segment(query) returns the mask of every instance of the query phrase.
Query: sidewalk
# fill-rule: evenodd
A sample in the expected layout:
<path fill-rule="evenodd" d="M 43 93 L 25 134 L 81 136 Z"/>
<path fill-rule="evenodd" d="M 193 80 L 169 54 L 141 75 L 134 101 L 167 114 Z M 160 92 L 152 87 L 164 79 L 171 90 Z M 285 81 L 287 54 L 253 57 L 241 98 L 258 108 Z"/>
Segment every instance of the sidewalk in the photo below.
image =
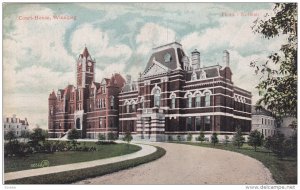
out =
<path fill-rule="evenodd" d="M 37 176 L 46 174 L 57 173 L 66 171 L 82 169 L 92 167 L 104 165 L 118 162 L 136 158 L 145 156 L 150 154 L 156 151 L 156 148 L 152 146 L 143 144 L 130 143 L 141 147 L 142 148 L 140 151 L 130 154 L 115 157 L 97 160 L 92 161 L 75 163 L 71 164 L 61 165 L 57 166 L 47 167 L 36 169 L 25 170 L 14 172 L 4 173 L 4 181 L 10 180 L 19 179 L 27 177 Z"/>

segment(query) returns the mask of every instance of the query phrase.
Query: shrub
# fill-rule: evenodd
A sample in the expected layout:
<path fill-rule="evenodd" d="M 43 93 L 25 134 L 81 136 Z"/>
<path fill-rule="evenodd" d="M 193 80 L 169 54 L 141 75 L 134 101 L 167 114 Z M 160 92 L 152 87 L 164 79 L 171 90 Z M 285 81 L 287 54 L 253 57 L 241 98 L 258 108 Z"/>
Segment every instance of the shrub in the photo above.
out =
<path fill-rule="evenodd" d="M 181 141 L 181 136 L 179 135 L 177 135 L 177 141 Z"/>
<path fill-rule="evenodd" d="M 229 140 L 229 136 L 227 135 L 225 135 L 224 143 L 226 147 L 230 141 Z"/>
<path fill-rule="evenodd" d="M 187 141 L 191 141 L 192 139 L 192 134 L 190 132 L 187 136 Z"/>
<path fill-rule="evenodd" d="M 109 132 L 107 135 L 108 140 L 113 141 L 111 140 L 116 140 L 116 136 L 113 132 Z"/>
<path fill-rule="evenodd" d="M 102 141 L 106 139 L 105 135 L 100 133 L 99 133 L 98 137 L 98 141 Z"/>
<path fill-rule="evenodd" d="M 197 139 L 196 140 L 201 142 L 201 144 L 204 140 L 205 142 L 205 136 L 203 131 L 201 130 L 199 135 Z"/>
<path fill-rule="evenodd" d="M 211 144 L 212 142 L 215 147 L 215 144 L 219 142 L 217 135 L 217 134 L 218 133 L 214 132 L 211 137 Z"/>
<path fill-rule="evenodd" d="M 170 134 L 168 137 L 168 141 L 173 141 L 173 138 Z"/>

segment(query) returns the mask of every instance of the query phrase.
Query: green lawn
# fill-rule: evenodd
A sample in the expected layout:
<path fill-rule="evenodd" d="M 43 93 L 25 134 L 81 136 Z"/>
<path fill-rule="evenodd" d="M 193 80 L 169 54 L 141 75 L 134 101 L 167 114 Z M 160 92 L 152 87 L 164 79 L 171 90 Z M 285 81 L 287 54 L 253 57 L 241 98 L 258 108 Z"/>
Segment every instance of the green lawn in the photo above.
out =
<path fill-rule="evenodd" d="M 5 181 L 5 184 L 68 184 L 72 183 L 89 178 L 91 178 L 104 175 L 122 170 L 138 166 L 139 165 L 153 161 L 165 155 L 166 151 L 160 147 L 156 147 L 157 149 L 155 152 L 149 155 L 115 163 L 88 168 L 77 170 L 67 171 L 53 174 L 49 174 L 19 179 L 7 181 Z"/>
<path fill-rule="evenodd" d="M 32 166 L 32 164 L 39 163 L 44 160 L 48 160 L 51 166 L 61 165 L 66 164 L 75 163 L 94 160 L 101 159 L 118 156 L 135 152 L 141 149 L 139 146 L 129 144 L 129 149 L 125 143 L 120 144 L 96 145 L 94 142 L 85 142 L 85 146 L 93 146 L 97 148 L 97 151 L 91 152 L 76 151 L 56 152 L 51 154 L 41 153 L 32 154 L 28 156 L 24 157 L 8 157 L 4 159 L 5 173 L 15 171 L 30 169 L 36 168 Z M 83 142 L 79 145 L 82 146 Z"/>
<path fill-rule="evenodd" d="M 244 146 L 239 149 L 230 144 L 226 146 L 222 144 L 218 144 L 214 147 L 213 144 L 207 143 L 182 142 L 181 142 L 180 143 L 192 145 L 196 146 L 200 146 L 204 147 L 215 148 L 232 151 L 240 153 L 249 156 L 258 160 L 264 164 L 270 171 L 271 172 L 274 179 L 278 184 L 297 184 L 297 158 L 295 157 L 284 157 L 283 159 L 279 159 L 275 154 L 270 152 L 264 148 L 260 147 L 257 148 L 257 152 L 254 151 L 254 148 L 246 144 L 244 144 Z"/>

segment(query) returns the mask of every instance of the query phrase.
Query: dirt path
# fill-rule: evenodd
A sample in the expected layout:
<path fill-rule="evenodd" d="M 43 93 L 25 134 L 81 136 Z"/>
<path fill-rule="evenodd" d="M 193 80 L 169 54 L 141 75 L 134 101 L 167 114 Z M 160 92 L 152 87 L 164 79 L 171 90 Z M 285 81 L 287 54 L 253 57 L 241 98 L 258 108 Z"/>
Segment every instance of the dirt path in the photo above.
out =
<path fill-rule="evenodd" d="M 268 169 L 263 166 L 263 164 L 256 160 L 238 153 L 215 149 L 185 145 L 166 143 L 156 143 L 155 145 L 165 148 L 167 152 L 165 156 L 156 161 L 149 163 L 130 169 L 99 177 L 89 179 L 78 182 L 77 184 L 275 184 Z"/>

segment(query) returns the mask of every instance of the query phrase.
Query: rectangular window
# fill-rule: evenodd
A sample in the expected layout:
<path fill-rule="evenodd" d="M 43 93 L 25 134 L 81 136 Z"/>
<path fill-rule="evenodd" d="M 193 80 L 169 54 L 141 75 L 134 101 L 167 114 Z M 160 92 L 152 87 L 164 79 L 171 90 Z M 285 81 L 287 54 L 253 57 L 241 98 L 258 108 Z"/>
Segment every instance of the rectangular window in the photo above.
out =
<path fill-rule="evenodd" d="M 205 116 L 205 122 L 204 120 L 205 127 L 205 131 L 210 131 L 211 129 L 211 117 L 209 116 Z"/>
<path fill-rule="evenodd" d="M 189 117 L 187 118 L 186 119 L 186 126 L 188 131 L 192 131 L 192 119 L 193 118 Z"/>
<path fill-rule="evenodd" d="M 201 129 L 201 117 L 196 117 L 195 119 L 196 131 L 200 131 Z"/>

